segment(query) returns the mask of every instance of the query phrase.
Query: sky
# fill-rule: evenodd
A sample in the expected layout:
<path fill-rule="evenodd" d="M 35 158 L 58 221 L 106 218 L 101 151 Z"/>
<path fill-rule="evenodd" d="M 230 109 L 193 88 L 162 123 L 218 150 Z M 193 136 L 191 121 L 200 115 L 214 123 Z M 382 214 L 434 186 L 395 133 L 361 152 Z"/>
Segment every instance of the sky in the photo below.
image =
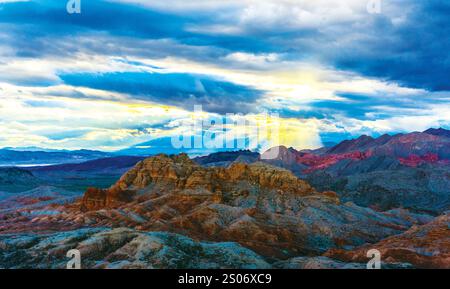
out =
<path fill-rule="evenodd" d="M 69 14 L 66 9 L 67 0 L 0 0 L 0 147 L 40 147 L 56 149 L 92 149 L 115 151 L 150 143 L 157 147 L 171 137 L 190 134 L 204 136 L 209 130 L 217 133 L 233 131 L 237 138 L 255 138 L 245 127 L 251 125 L 261 127 L 260 120 L 278 125 L 277 137 L 268 137 L 265 146 L 281 144 L 299 149 L 312 148 L 365 134 L 376 137 L 382 134 L 421 131 L 431 127 L 450 128 L 450 1 L 381 0 L 380 10 L 367 9 L 369 0 L 230 0 L 226 1 L 204 0 L 108 0 L 81 0 L 81 13 Z M 219 129 L 217 123 L 222 118 L 247 121 Z M 193 129 L 192 121 L 200 118 L 208 124 L 199 131 Z"/>

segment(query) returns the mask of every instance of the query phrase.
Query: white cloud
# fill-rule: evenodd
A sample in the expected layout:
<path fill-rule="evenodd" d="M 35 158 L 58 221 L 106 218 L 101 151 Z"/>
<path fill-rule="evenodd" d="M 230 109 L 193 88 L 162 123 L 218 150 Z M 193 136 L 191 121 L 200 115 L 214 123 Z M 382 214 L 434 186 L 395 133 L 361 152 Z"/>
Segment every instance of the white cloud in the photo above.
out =
<path fill-rule="evenodd" d="M 366 19 L 369 15 L 367 11 L 367 0 L 337 0 L 333 1 L 325 0 L 230 0 L 226 1 L 214 0 L 197 0 L 189 1 L 177 0 L 157 1 L 135 0 L 112 0 L 116 2 L 137 4 L 161 11 L 185 15 L 196 13 L 214 13 L 216 23 L 212 23 L 195 26 L 189 26 L 187 30 L 208 34 L 230 34 L 241 35 L 257 31 L 271 31 L 275 29 L 284 31 L 324 27 L 335 24 L 350 23 Z"/>

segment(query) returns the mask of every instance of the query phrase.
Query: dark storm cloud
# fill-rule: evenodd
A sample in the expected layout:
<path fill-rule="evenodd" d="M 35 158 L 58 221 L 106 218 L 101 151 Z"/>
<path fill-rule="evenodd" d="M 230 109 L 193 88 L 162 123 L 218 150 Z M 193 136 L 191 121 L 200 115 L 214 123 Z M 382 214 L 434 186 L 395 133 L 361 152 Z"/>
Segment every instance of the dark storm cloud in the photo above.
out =
<path fill-rule="evenodd" d="M 216 80 L 207 76 L 178 73 L 161 74 L 157 73 L 135 72 L 126 72 L 122 73 L 88 74 L 64 74 L 59 77 L 67 84 L 74 86 L 86 87 L 106 90 L 129 94 L 137 98 L 164 104 L 178 106 L 190 110 L 194 109 L 194 105 L 202 105 L 204 110 L 210 112 L 223 113 L 248 112 L 256 110 L 255 104 L 260 97 L 262 93 L 258 90 L 224 81 Z"/>
<path fill-rule="evenodd" d="M 335 63 L 340 67 L 360 72 L 365 75 L 378 77 L 397 82 L 405 86 L 437 91 L 442 90 L 450 90 L 450 40 L 448 36 L 450 32 L 450 1 L 442 1 L 432 0 L 430 1 L 421 1 L 406 18 L 405 23 L 395 25 L 382 17 L 373 22 L 373 33 L 369 39 L 356 44 L 352 57 L 337 57 Z"/>

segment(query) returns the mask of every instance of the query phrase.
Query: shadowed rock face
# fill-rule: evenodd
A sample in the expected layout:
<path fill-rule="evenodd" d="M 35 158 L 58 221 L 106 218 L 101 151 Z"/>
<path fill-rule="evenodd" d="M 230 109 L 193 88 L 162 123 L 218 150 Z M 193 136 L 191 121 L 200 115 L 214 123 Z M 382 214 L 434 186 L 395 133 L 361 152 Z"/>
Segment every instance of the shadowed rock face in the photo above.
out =
<path fill-rule="evenodd" d="M 390 235 L 400 233 L 416 223 L 422 223 L 423 219 L 414 215 L 407 218 L 379 213 L 350 204 L 341 204 L 335 192 L 317 192 L 310 185 L 296 177 L 288 171 L 260 163 L 250 165 L 237 163 L 227 168 L 204 168 L 194 163 L 185 155 L 171 156 L 161 155 L 144 160 L 120 178 L 118 182 L 108 190 L 91 189 L 86 192 L 81 205 L 82 210 L 90 210 L 82 215 L 93 226 L 126 226 L 145 231 L 168 231 L 178 233 L 202 240 L 217 241 L 236 241 L 264 256 L 272 258 L 283 258 L 301 255 L 316 255 L 336 247 L 352 247 L 368 242 L 375 242 Z M 92 199 L 98 199 L 98 203 L 93 203 Z"/>
<path fill-rule="evenodd" d="M 380 251 L 382 259 L 386 262 L 392 263 L 396 262 L 409 263 L 421 268 L 443 268 L 450 269 L 450 214 L 445 214 L 426 224 L 421 226 L 414 226 L 410 229 L 402 234 L 387 238 L 377 243 L 363 246 L 355 250 L 347 251 L 334 249 L 329 251 L 324 255 L 346 262 L 360 262 L 367 259 L 366 252 L 371 249 L 376 249 Z"/>
<path fill-rule="evenodd" d="M 206 156 L 197 157 L 193 159 L 194 162 L 200 165 L 208 167 L 215 166 L 224 167 L 228 166 L 234 162 L 247 163 L 252 163 L 258 161 L 260 156 L 259 152 L 252 152 L 248 150 L 239 150 L 241 151 L 219 152 L 210 154 Z"/>
<path fill-rule="evenodd" d="M 111 208 L 119 206 L 124 203 L 131 202 L 135 192 L 127 190 L 121 190 L 117 188 L 112 188 L 108 190 L 99 189 L 95 188 L 88 188 L 83 197 L 81 209 L 82 211 L 97 210 L 105 208 Z"/>
<path fill-rule="evenodd" d="M 389 169 L 389 167 L 376 171 L 363 172 L 351 175 L 347 175 L 346 171 L 356 165 L 363 171 L 362 164 L 348 162 L 347 164 L 340 164 L 343 166 L 335 166 L 327 170 L 313 173 L 306 178 L 311 185 L 321 190 L 331 190 L 336 191 L 343 202 L 351 201 L 361 206 L 370 207 L 380 210 L 387 210 L 402 207 L 417 212 L 424 212 L 430 214 L 437 215 L 441 214 L 450 209 L 450 167 L 434 167 L 406 168 Z"/>
<path fill-rule="evenodd" d="M 441 128 L 435 129 L 431 128 L 423 132 L 425 133 L 433 135 L 441 136 L 445 137 L 450 138 L 450 130 L 448 130 Z"/>
<path fill-rule="evenodd" d="M 320 256 L 318 257 L 300 257 L 292 258 L 287 260 L 274 263 L 273 266 L 274 268 L 285 269 L 367 269 L 367 258 L 360 263 L 354 262 L 345 262 L 329 258 L 325 256 Z M 381 269 L 409 269 L 414 267 L 411 264 L 407 263 L 391 263 L 381 262 Z"/>
<path fill-rule="evenodd" d="M 30 189 L 39 184 L 39 180 L 30 172 L 26 170 L 18 168 L 4 168 L 0 167 L 0 192 L 4 191 L 17 192 L 24 191 Z M 0 194 L 0 200 L 3 198 Z"/>

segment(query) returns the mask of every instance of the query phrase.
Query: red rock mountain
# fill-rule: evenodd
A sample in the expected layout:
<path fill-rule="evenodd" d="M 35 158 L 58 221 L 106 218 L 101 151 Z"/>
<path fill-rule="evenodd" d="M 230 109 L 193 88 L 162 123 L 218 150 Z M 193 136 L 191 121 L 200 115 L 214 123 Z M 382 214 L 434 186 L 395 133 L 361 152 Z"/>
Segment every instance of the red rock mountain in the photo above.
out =
<path fill-rule="evenodd" d="M 269 159 L 267 162 L 286 168 L 296 173 L 297 175 L 308 174 L 315 171 L 326 169 L 342 160 L 363 160 L 373 157 L 388 157 L 397 160 L 403 165 L 412 167 L 416 167 L 426 163 L 446 165 L 450 163 L 450 131 L 443 129 L 435 130 L 431 129 L 421 133 L 417 132 L 406 134 L 399 134 L 392 136 L 386 134 L 376 138 L 364 135 L 358 138 L 351 140 L 346 140 L 330 148 L 323 148 L 318 150 L 298 151 L 292 148 L 281 147 L 273 148 L 262 154 L 261 160 Z M 273 155 L 274 149 L 280 152 L 276 158 L 269 158 L 265 155 Z"/>

